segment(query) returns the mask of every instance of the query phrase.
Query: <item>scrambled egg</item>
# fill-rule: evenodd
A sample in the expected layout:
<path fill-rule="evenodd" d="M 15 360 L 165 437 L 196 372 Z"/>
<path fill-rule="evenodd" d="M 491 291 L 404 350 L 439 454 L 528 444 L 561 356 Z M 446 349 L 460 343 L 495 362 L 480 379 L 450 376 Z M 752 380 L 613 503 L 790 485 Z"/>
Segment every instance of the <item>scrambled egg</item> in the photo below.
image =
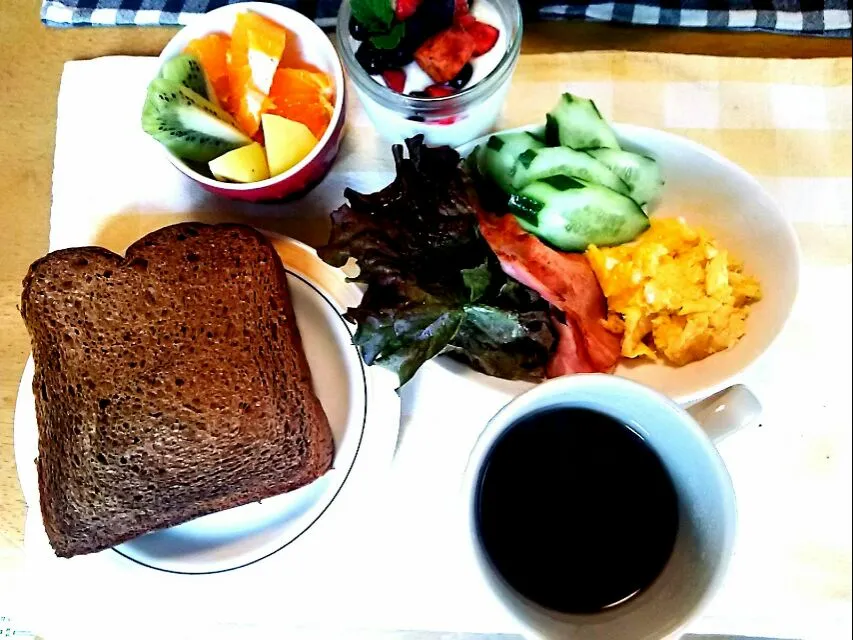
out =
<path fill-rule="evenodd" d="M 744 275 L 742 265 L 734 260 L 702 229 L 692 229 L 681 219 L 651 219 L 651 227 L 633 242 L 610 248 L 601 248 L 591 245 L 586 254 L 608 301 L 609 315 L 605 325 L 612 331 L 623 334 L 622 355 L 631 358 L 645 356 L 655 360 L 664 360 L 679 366 L 698 360 L 734 345 L 745 334 L 749 305 L 761 298 L 760 284 L 754 278 Z"/>

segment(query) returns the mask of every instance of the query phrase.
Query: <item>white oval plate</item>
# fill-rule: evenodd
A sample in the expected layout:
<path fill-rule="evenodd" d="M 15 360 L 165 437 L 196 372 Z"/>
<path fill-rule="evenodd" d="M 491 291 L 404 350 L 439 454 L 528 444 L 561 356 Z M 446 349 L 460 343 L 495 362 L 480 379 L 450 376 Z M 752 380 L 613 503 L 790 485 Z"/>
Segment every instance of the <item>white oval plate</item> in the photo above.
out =
<path fill-rule="evenodd" d="M 624 149 L 654 157 L 660 164 L 665 184 L 659 200 L 650 207 L 650 217 L 684 217 L 689 224 L 703 227 L 745 264 L 745 271 L 759 278 L 764 298 L 755 304 L 748 320 L 746 335 L 733 347 L 697 362 L 678 367 L 647 361 L 624 361 L 616 368 L 616 374 L 650 386 L 682 404 L 705 398 L 735 382 L 738 376 L 767 350 L 782 330 L 795 301 L 799 277 L 799 247 L 793 227 L 759 183 L 742 168 L 706 147 L 682 137 L 659 130 L 633 125 L 615 124 L 614 128 Z M 463 157 L 487 141 L 488 135 L 458 148 Z M 516 395 L 529 388 L 530 384 L 498 382 Z M 542 131 L 541 125 L 530 125 L 508 131 Z M 464 369 L 444 358 L 444 364 L 461 373 Z"/>
<path fill-rule="evenodd" d="M 335 440 L 335 454 L 331 470 L 310 485 L 269 499 L 209 515 L 172 527 L 147 534 L 108 550 L 144 566 L 173 573 L 200 574 L 222 572 L 246 566 L 276 553 L 304 534 L 331 507 L 354 467 L 378 467 L 392 459 L 399 427 L 399 398 L 395 392 L 396 376 L 376 367 L 365 367 L 352 340 L 352 327 L 341 316 L 342 310 L 359 302 L 361 293 L 356 286 L 345 282 L 342 272 L 323 263 L 309 247 L 289 238 L 272 238 L 286 267 L 295 314 L 317 394 L 327 415 Z M 28 359 L 19 390 L 14 421 L 15 454 L 20 481 L 27 504 L 39 510 L 37 473 L 34 461 L 38 453 L 38 434 L 32 390 L 33 358 Z"/>

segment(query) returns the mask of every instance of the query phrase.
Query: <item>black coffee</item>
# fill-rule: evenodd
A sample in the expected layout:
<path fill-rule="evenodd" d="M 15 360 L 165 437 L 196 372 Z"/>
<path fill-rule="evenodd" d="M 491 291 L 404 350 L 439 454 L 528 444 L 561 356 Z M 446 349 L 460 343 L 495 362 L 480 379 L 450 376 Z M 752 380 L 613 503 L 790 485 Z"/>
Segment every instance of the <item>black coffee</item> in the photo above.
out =
<path fill-rule="evenodd" d="M 623 602 L 649 586 L 661 572 L 671 555 L 678 527 L 677 498 L 671 479 L 655 453 L 633 429 L 601 413 L 578 408 L 558 408 L 531 414 L 511 426 L 490 451 L 480 479 L 476 500 L 480 540 L 495 568 L 517 592 L 545 607 L 565 613 L 592 613 Z"/>

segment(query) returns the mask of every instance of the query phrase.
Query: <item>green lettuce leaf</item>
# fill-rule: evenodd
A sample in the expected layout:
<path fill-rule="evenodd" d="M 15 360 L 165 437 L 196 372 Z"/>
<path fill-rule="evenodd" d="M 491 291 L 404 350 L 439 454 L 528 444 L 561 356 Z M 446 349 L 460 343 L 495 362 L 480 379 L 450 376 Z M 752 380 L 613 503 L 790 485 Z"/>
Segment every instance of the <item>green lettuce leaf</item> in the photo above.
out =
<path fill-rule="evenodd" d="M 461 270 L 461 274 L 463 281 L 469 292 L 469 301 L 475 302 L 485 295 L 488 289 L 491 279 L 491 274 L 489 270 L 489 264 L 487 260 L 484 263 L 474 268 Z"/>
<path fill-rule="evenodd" d="M 329 242 L 317 251 L 322 259 L 334 266 L 342 266 L 352 257 L 358 262 L 359 274 L 353 280 L 367 286 L 359 307 L 348 309 L 346 317 L 358 325 L 354 340 L 367 364 L 379 364 L 396 372 L 403 386 L 427 360 L 445 353 L 485 373 L 511 379 L 541 380 L 556 339 L 549 317 L 548 304 L 533 291 L 504 275 L 498 260 L 480 234 L 476 216 L 477 199 L 460 164 L 459 155 L 449 147 L 429 148 L 419 136 L 406 141 L 408 158 L 399 144 L 393 148 L 397 175 L 392 183 L 374 194 L 362 194 L 349 189 L 344 194 L 349 202 L 331 214 L 332 227 Z"/>

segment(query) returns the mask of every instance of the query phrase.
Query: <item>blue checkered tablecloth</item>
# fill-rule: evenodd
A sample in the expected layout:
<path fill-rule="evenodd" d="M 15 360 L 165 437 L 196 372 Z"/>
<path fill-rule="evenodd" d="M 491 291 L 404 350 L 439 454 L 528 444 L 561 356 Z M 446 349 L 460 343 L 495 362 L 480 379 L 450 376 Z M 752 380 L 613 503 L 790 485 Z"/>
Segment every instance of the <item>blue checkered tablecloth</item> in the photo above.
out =
<path fill-rule="evenodd" d="M 844 37 L 851 36 L 851 12 L 849 0 L 642 0 L 635 2 L 582 2 L 543 0 L 521 0 L 528 18 L 557 19 L 580 19 L 593 21 L 674 27 L 761 31 Z M 41 11 L 42 21 L 49 25 L 61 27 L 83 25 L 181 25 L 190 22 L 194 16 L 237 0 L 44 0 Z M 322 26 L 333 26 L 340 0 L 275 0 L 280 4 L 294 8 L 312 17 Z"/>

